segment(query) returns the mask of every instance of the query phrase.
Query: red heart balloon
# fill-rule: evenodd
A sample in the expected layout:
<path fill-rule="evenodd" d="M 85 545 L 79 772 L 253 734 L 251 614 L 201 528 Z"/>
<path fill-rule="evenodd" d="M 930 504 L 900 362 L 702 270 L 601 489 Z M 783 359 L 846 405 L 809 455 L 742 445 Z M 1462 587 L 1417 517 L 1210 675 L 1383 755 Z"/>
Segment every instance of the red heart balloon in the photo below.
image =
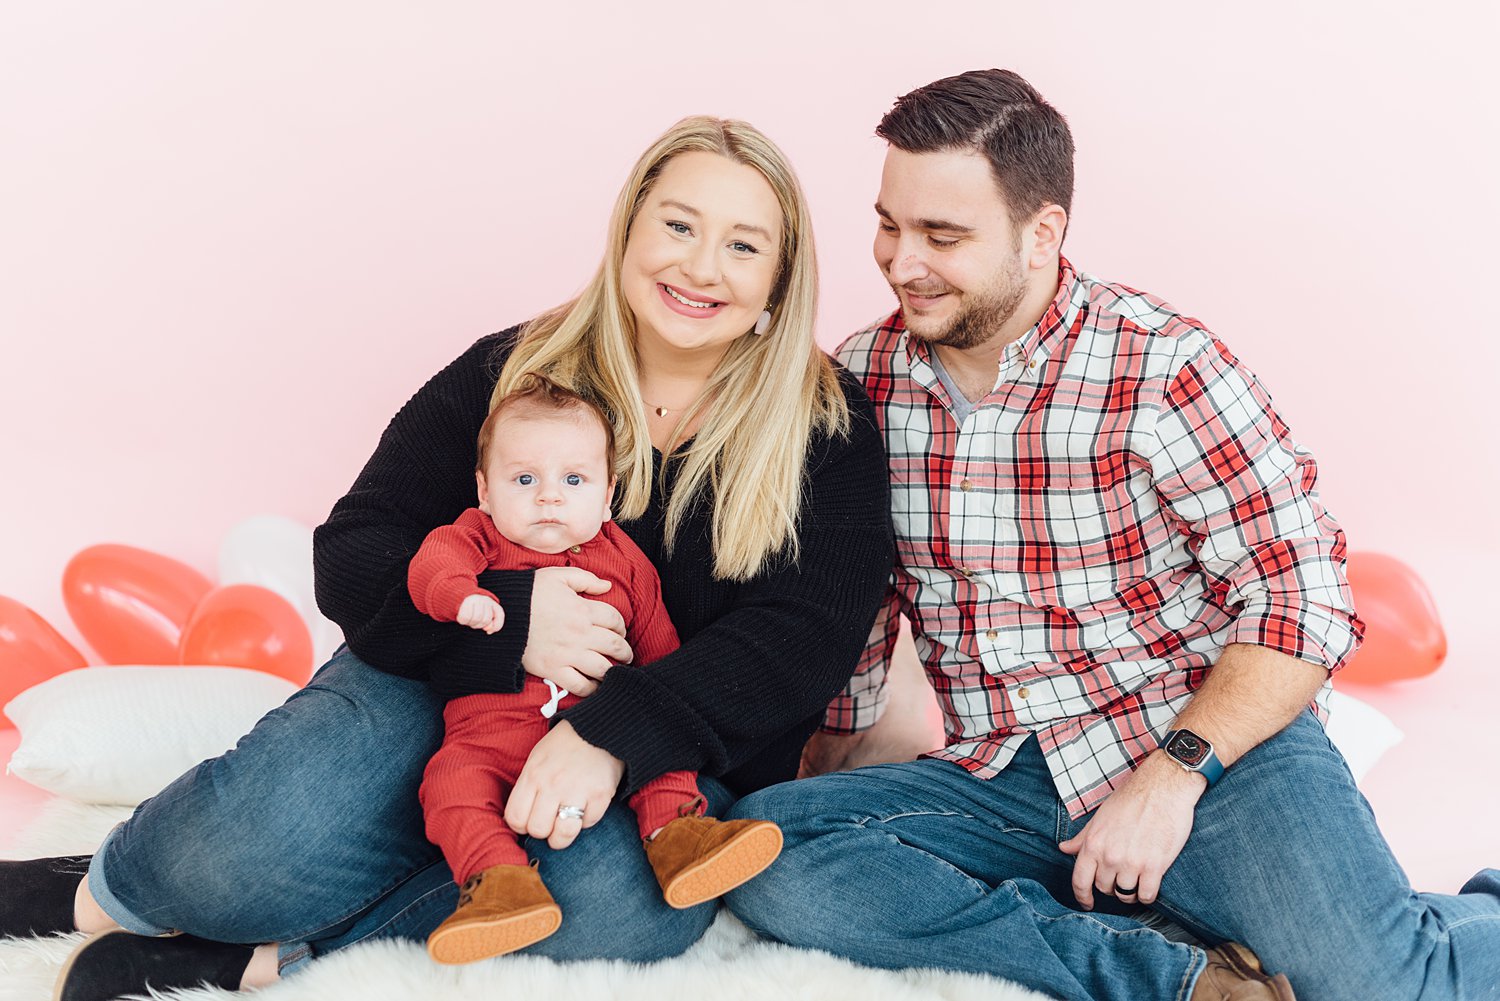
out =
<path fill-rule="evenodd" d="M 106 544 L 87 548 L 70 559 L 63 576 L 63 595 L 67 609 L 85 639 L 106 663 L 150 665 L 179 663 L 176 655 L 182 629 L 199 600 L 213 587 L 209 579 L 191 567 L 163 555 L 124 545 Z"/>
<path fill-rule="evenodd" d="M 238 667 L 258 670 L 285 678 L 299 685 L 305 683 L 311 675 L 313 656 L 311 636 L 304 620 L 292 605 L 273 591 L 256 585 L 234 584 L 213 589 L 198 603 L 182 633 L 178 654 L 178 663 Z"/>
<path fill-rule="evenodd" d="M 1366 624 L 1365 640 L 1353 659 L 1338 675 L 1338 680 L 1372 684 L 1424 676 L 1435 672 L 1447 656 L 1447 642 L 1432 595 L 1417 573 L 1395 557 L 1376 553 L 1350 553 L 1347 572 L 1357 611 Z"/>
<path fill-rule="evenodd" d="M 0 708 L 21 692 L 58 674 L 87 666 L 85 658 L 40 615 L 25 605 L 8 597 L 0 596 Z M 0 715 L 0 730 L 14 725 L 6 716 Z"/>

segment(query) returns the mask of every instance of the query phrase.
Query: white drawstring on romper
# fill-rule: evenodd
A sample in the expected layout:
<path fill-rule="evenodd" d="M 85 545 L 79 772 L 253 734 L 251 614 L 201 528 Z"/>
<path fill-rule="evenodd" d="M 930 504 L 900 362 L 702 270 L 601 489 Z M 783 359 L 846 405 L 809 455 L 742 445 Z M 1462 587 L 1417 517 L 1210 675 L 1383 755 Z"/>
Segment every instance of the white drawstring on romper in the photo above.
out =
<path fill-rule="evenodd" d="M 543 679 L 552 693 L 550 701 L 541 707 L 540 712 L 543 717 L 549 719 L 555 714 L 561 698 L 566 694 L 566 690 L 560 687 L 550 680 Z"/>

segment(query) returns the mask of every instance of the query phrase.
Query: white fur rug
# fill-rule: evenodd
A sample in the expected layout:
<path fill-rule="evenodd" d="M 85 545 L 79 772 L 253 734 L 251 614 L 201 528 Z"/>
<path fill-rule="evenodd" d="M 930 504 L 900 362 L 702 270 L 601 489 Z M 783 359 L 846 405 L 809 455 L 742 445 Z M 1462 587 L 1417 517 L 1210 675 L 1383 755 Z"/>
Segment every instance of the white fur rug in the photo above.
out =
<path fill-rule="evenodd" d="M 893 998 L 908 1001 L 1044 1001 L 1043 996 L 1002 981 L 975 975 L 919 971 L 888 972 L 860 967 L 823 953 L 797 949 L 761 940 L 724 911 L 703 939 L 682 957 L 652 965 L 599 961 L 564 965 L 532 957 L 507 957 L 462 967 L 443 967 L 431 962 L 419 943 L 378 942 L 349 948 L 308 965 L 302 972 L 256 994 L 257 1001 L 477 1001 L 482 999 L 663 1001 L 699 996 L 720 1001 L 760 1001 Z M 21 858 L 91 852 L 113 824 L 129 815 L 129 809 L 83 805 L 56 799 L 5 854 Z M 82 934 L 41 939 L 0 939 L 0 1001 L 49 1001 L 58 970 Z M 230 1001 L 232 993 L 206 988 L 167 994 L 178 1001 Z"/>

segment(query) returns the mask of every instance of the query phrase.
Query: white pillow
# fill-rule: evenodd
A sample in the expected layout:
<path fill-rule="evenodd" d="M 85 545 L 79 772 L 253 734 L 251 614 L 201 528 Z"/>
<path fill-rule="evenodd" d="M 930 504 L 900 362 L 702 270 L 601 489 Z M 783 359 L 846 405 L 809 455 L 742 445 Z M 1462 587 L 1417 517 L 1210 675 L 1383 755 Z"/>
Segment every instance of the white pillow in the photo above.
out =
<path fill-rule="evenodd" d="M 1333 688 L 1329 693 L 1326 732 L 1329 738 L 1343 755 L 1355 780 L 1359 782 L 1384 753 L 1404 738 L 1404 733 L 1387 717 L 1374 707 Z"/>
<path fill-rule="evenodd" d="M 284 702 L 297 688 L 290 681 L 262 672 L 236 668 L 190 666 L 88 667 L 64 673 L 21 692 L 3 708 L 22 735 L 7 772 L 57 795 L 86 803 L 136 805 L 203 760 L 225 752 L 267 712 Z"/>

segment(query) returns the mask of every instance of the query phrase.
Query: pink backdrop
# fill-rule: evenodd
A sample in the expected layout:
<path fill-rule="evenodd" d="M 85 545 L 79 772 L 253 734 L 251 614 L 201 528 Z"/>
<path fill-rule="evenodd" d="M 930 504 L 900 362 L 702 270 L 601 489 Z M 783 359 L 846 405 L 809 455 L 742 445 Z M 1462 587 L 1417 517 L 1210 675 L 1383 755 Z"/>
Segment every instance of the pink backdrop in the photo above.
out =
<path fill-rule="evenodd" d="M 1500 864 L 1491 718 L 1500 687 L 1488 638 L 1496 595 L 1494 374 L 1500 367 L 1493 299 L 1497 220 L 1492 4 L 1154 4 L 1082 13 L 1058 5 L 763 2 L 735 7 L 604 5 L 501 13 L 499 4 L 272 3 L 8 4 L 0 34 L 0 592 L 32 605 L 68 632 L 57 583 L 68 556 L 95 541 L 127 542 L 173 554 L 209 572 L 223 531 L 248 515 L 280 512 L 315 524 L 352 479 L 391 412 L 429 375 L 477 337 L 569 296 L 596 264 L 606 212 L 627 167 L 650 137 L 685 113 L 705 112 L 751 119 L 788 149 L 812 196 L 823 264 L 822 342 L 831 346 L 890 304 L 868 252 L 882 147 L 870 131 L 897 93 L 964 68 L 1001 64 L 1023 72 L 1069 116 L 1081 153 L 1069 256 L 1083 269 L 1162 294 L 1218 331 L 1266 380 L 1297 435 L 1321 456 L 1325 499 L 1358 547 L 1400 554 L 1428 578 L 1447 617 L 1453 657 L 1433 680 L 1353 693 L 1377 703 L 1410 734 L 1369 779 L 1370 793 L 1399 853 L 1425 885 L 1452 890 L 1479 863 Z"/>

